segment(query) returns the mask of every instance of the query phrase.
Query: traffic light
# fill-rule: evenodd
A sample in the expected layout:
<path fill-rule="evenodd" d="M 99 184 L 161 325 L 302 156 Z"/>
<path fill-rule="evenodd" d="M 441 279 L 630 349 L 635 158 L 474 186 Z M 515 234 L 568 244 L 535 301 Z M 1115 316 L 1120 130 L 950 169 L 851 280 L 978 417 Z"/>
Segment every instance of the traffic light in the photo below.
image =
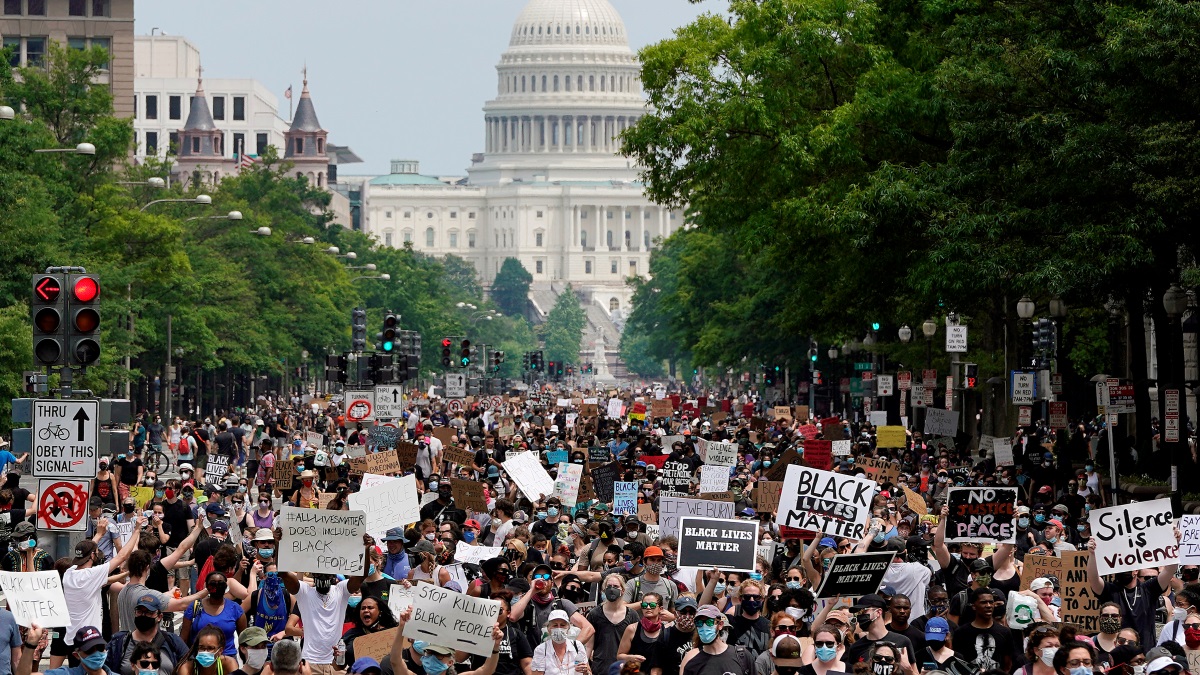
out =
<path fill-rule="evenodd" d="M 463 368 L 469 367 L 471 363 L 471 358 L 475 352 L 469 339 L 463 339 L 460 344 L 459 361 L 459 366 Z"/>
<path fill-rule="evenodd" d="M 776 375 L 779 367 L 775 367 L 763 366 L 764 374 L 764 381 L 767 387 L 775 386 L 776 382 Z"/>
<path fill-rule="evenodd" d="M 552 378 L 556 375 L 557 362 L 551 360 L 548 364 L 548 368 L 547 373 Z"/>
<path fill-rule="evenodd" d="M 815 385 L 821 385 L 823 384 L 821 371 L 815 369 L 812 373 L 812 383 Z"/>
<path fill-rule="evenodd" d="M 365 351 L 366 347 L 367 330 L 366 325 L 367 318 L 365 309 L 361 308 L 354 308 L 352 311 L 352 351 L 357 353 Z"/>
<path fill-rule="evenodd" d="M 978 383 L 978 364 L 972 363 L 966 363 L 964 366 L 963 386 L 967 389 L 972 389 L 977 387 Z"/>
<path fill-rule="evenodd" d="M 380 346 L 381 351 L 389 354 L 395 351 L 398 334 L 398 316 L 388 309 L 384 314 L 383 328 Z"/>
<path fill-rule="evenodd" d="M 531 352 L 531 369 L 535 372 L 539 372 L 543 371 L 545 367 L 544 354 L 541 350 L 537 351 Z"/>
<path fill-rule="evenodd" d="M 584 374 L 591 374 L 594 372 L 593 363 L 589 362 L 584 365 Z"/>
<path fill-rule="evenodd" d="M 558 378 L 561 379 L 564 374 L 564 370 L 565 362 L 558 362 L 557 369 L 556 373 Z"/>
<path fill-rule="evenodd" d="M 444 367 L 449 368 L 453 366 L 452 353 L 452 338 L 446 337 L 441 340 L 442 352 L 442 363 Z"/>
<path fill-rule="evenodd" d="M 872 322 L 871 327 L 873 331 L 879 331 L 881 326 L 882 325 L 878 322 Z"/>
<path fill-rule="evenodd" d="M 525 371 L 530 369 L 531 354 L 529 352 L 525 352 L 522 357 L 522 370 Z"/>
<path fill-rule="evenodd" d="M 68 362 L 74 366 L 86 367 L 95 362 L 100 356 L 100 288 L 97 276 L 86 274 L 76 274 L 67 276 L 70 289 L 69 306 L 70 318 L 66 331 L 68 338 Z"/>
<path fill-rule="evenodd" d="M 344 384 L 347 380 L 346 373 L 347 359 L 345 355 L 328 355 L 326 359 L 325 374 L 324 380 L 328 382 L 336 381 Z"/>
<path fill-rule="evenodd" d="M 810 363 L 815 365 L 818 360 L 818 349 L 819 347 L 818 342 L 814 339 L 810 338 L 809 343 L 808 356 Z"/>
<path fill-rule="evenodd" d="M 566 373 L 569 377 L 574 375 L 574 366 L 572 365 L 568 365 L 566 369 Z"/>
<path fill-rule="evenodd" d="M 66 296 L 64 292 L 65 276 L 56 274 L 35 274 L 32 278 L 32 291 L 31 314 L 33 325 L 33 352 L 35 365 L 42 366 L 65 365 L 66 361 L 65 327 L 64 321 L 67 311 Z"/>
<path fill-rule="evenodd" d="M 369 379 L 376 384 L 387 384 L 393 382 L 393 358 L 391 354 L 371 354 L 368 358 Z"/>
<path fill-rule="evenodd" d="M 492 350 L 490 357 L 490 364 L 493 372 L 499 372 L 502 365 L 505 359 L 505 353 L 500 350 Z"/>

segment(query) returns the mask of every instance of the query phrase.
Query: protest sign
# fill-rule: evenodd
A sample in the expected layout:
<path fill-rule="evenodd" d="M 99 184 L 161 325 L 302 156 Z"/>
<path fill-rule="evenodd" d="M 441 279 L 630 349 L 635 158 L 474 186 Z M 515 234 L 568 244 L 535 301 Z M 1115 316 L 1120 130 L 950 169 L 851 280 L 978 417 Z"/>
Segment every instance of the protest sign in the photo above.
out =
<path fill-rule="evenodd" d="M 877 440 L 877 447 L 882 448 L 902 448 L 906 447 L 907 441 L 907 437 L 905 428 L 901 426 L 880 426 L 876 428 Z"/>
<path fill-rule="evenodd" d="M 793 418 L 799 421 L 807 421 L 810 417 L 810 410 L 808 405 L 798 405 L 794 407 Z"/>
<path fill-rule="evenodd" d="M 360 483 L 360 491 L 363 490 L 399 479 L 399 477 L 393 476 L 389 476 L 367 473 L 362 476 Z"/>
<path fill-rule="evenodd" d="M 618 481 L 613 484 L 614 492 L 613 507 L 612 514 L 622 516 L 637 513 L 637 482 L 633 481 L 628 482 Z"/>
<path fill-rule="evenodd" d="M 861 457 L 855 460 L 855 467 L 863 469 L 867 476 L 881 484 L 888 483 L 894 483 L 898 480 L 900 472 L 900 467 L 889 460 L 867 457 Z"/>
<path fill-rule="evenodd" d="M 350 508 L 364 511 L 367 515 L 366 530 L 379 542 L 388 529 L 420 521 L 419 508 L 415 479 L 412 474 L 369 487 L 364 487 L 349 496 Z"/>
<path fill-rule="evenodd" d="M 486 546 L 473 546 L 460 542 L 455 548 L 454 559 L 457 563 L 479 565 L 482 561 L 494 558 L 503 556 L 503 547 L 497 546 L 492 547 Z"/>
<path fill-rule="evenodd" d="M 452 440 L 457 436 L 457 429 L 453 427 L 436 427 L 432 429 L 431 433 L 433 437 L 438 439 L 443 445 L 443 450 L 450 445 Z"/>
<path fill-rule="evenodd" d="M 60 577 L 58 572 L 52 570 L 25 573 L 9 572 L 0 572 L 0 588 L 3 592 L 9 609 L 14 616 L 18 625 L 29 627 L 32 621 L 43 627 L 67 627 L 71 623 Z"/>
<path fill-rule="evenodd" d="M 569 452 L 564 449 L 562 450 L 551 450 L 546 452 L 547 465 L 552 467 L 569 461 Z"/>
<path fill-rule="evenodd" d="M 796 429 L 796 434 L 808 440 L 815 439 L 820 432 L 820 431 L 816 425 L 808 424 L 810 425 L 802 425 Z"/>
<path fill-rule="evenodd" d="M 840 418 L 836 417 L 831 417 L 820 420 L 820 425 L 822 434 L 825 439 L 833 441 L 844 439 L 845 433 L 843 424 Z"/>
<path fill-rule="evenodd" d="M 365 575 L 365 552 L 363 536 L 366 530 L 367 515 L 362 510 L 336 511 L 293 507 L 284 505 L 280 511 L 280 525 L 282 533 L 278 550 L 279 571 L 305 572 L 352 576 Z"/>
<path fill-rule="evenodd" d="M 608 503 L 614 500 L 614 483 L 622 476 L 623 468 L 620 463 L 614 462 L 592 469 L 590 477 L 595 500 Z"/>
<path fill-rule="evenodd" d="M 1101 575 L 1178 563 L 1180 547 L 1173 535 L 1174 522 L 1170 499 L 1163 499 L 1093 510 L 1088 517 L 1097 543 L 1095 551 L 1097 568 Z"/>
<path fill-rule="evenodd" d="M 569 507 L 574 507 L 578 499 L 579 489 L 584 467 L 578 464 L 559 463 L 557 477 L 554 484 L 554 493 L 559 496 L 564 506 Z"/>
<path fill-rule="evenodd" d="M 406 442 L 400 442 L 396 444 L 396 456 L 401 467 L 411 467 L 415 465 L 416 460 L 419 447 L 417 444 Z"/>
<path fill-rule="evenodd" d="M 1099 597 L 1093 593 L 1089 583 L 1087 564 L 1091 551 L 1061 551 L 1062 562 L 1065 572 L 1065 579 L 1060 579 L 1060 593 L 1061 599 L 1060 618 L 1064 623 L 1077 625 L 1083 633 L 1093 634 L 1099 631 L 1100 603 Z"/>
<path fill-rule="evenodd" d="M 1019 630 L 1023 630 L 1040 618 L 1036 600 L 1015 591 L 1009 591 L 1006 611 L 1008 627 Z"/>
<path fill-rule="evenodd" d="M 792 411 L 790 406 L 775 406 L 770 410 L 775 419 L 791 421 L 792 417 Z"/>
<path fill-rule="evenodd" d="M 949 513 L 947 517 L 945 539 L 947 543 L 1015 543 L 1016 529 L 1015 515 L 1018 488 L 990 487 L 957 487 L 949 489 L 947 499 Z"/>
<path fill-rule="evenodd" d="M 420 640 L 477 655 L 490 657 L 494 644 L 492 629 L 497 623 L 501 605 L 499 601 L 476 598 L 444 589 L 431 584 L 422 583 L 416 586 L 411 617 L 404 627 L 403 635 L 413 640 Z"/>
<path fill-rule="evenodd" d="M 737 460 L 737 444 L 731 443 L 709 441 L 707 444 L 707 454 L 704 460 L 706 465 L 724 466 L 727 467 L 733 466 Z"/>
<path fill-rule="evenodd" d="M 813 530 L 857 540 L 862 538 L 870 513 L 870 507 L 876 485 L 874 481 L 858 476 L 848 476 L 806 467 L 793 465 L 788 467 L 775 521 L 782 526 Z"/>
<path fill-rule="evenodd" d="M 272 479 L 275 487 L 281 490 L 288 490 L 292 488 L 293 479 L 296 475 L 294 463 L 291 461 L 280 459 L 275 462 L 272 473 Z"/>
<path fill-rule="evenodd" d="M 869 420 L 872 425 L 878 428 L 887 425 L 888 415 L 886 410 L 871 410 Z M 891 447 L 890 445 L 885 447 Z"/>
<path fill-rule="evenodd" d="M 504 469 L 528 499 L 535 502 L 546 496 L 552 495 L 554 491 L 554 481 L 540 463 L 533 453 L 523 453 L 515 456 L 510 455 L 507 460 L 502 463 Z"/>
<path fill-rule="evenodd" d="M 623 406 L 622 401 L 618 398 L 610 398 L 607 404 L 606 412 L 606 416 L 612 419 L 617 419 L 622 416 Z"/>
<path fill-rule="evenodd" d="M 992 445 L 991 449 L 994 457 L 996 466 L 1010 466 L 1014 465 L 1013 444 L 1011 438 L 992 438 Z"/>
<path fill-rule="evenodd" d="M 347 445 L 345 449 L 345 454 L 347 458 L 361 457 L 366 455 L 367 449 L 365 445 L 359 444 L 354 445 Z"/>
<path fill-rule="evenodd" d="M 845 597 L 872 594 L 877 592 L 895 555 L 892 551 L 836 555 L 828 570 L 824 575 L 816 594 L 816 598 L 829 598 L 839 595 Z"/>
<path fill-rule="evenodd" d="M 923 516 L 928 514 L 928 510 L 924 498 L 918 493 L 905 486 L 901 486 L 906 497 L 906 502 L 909 509 L 918 515 Z"/>
<path fill-rule="evenodd" d="M 595 403 L 584 403 L 580 406 L 580 410 L 579 414 L 584 417 L 598 417 L 598 405 Z"/>
<path fill-rule="evenodd" d="M 832 470 L 832 441 L 812 439 L 805 441 L 804 445 L 803 460 L 806 465 L 815 468 L 823 470 Z"/>
<path fill-rule="evenodd" d="M 369 443 L 381 449 L 392 450 L 396 445 L 403 436 L 403 432 L 399 428 L 388 425 L 378 425 L 371 428 L 369 432 Z"/>
<path fill-rule="evenodd" d="M 781 492 L 783 485 L 783 481 L 758 481 L 755 485 L 754 491 L 756 502 L 756 511 L 760 513 L 772 513 L 776 511 L 778 507 Z"/>
<path fill-rule="evenodd" d="M 704 465 L 699 468 L 701 472 L 699 493 L 721 493 L 727 490 L 729 483 L 729 467 L 708 465 Z"/>
<path fill-rule="evenodd" d="M 831 454 L 836 457 L 844 457 L 852 455 L 852 441 L 848 440 L 833 440 L 831 446 Z"/>
<path fill-rule="evenodd" d="M 1200 565 L 1200 515 L 1183 515 L 1180 520 L 1179 526 L 1182 536 L 1180 544 L 1180 565 Z"/>
<path fill-rule="evenodd" d="M 1063 559 L 1057 556 L 1039 555 L 1027 553 L 1023 562 L 1020 584 L 1020 590 L 1028 590 L 1031 583 L 1034 579 L 1042 577 L 1052 577 L 1060 581 L 1060 587 L 1064 580 L 1063 571 Z"/>
<path fill-rule="evenodd" d="M 588 463 L 595 465 L 606 463 L 612 459 L 612 454 L 605 444 L 599 444 L 588 447 Z"/>
<path fill-rule="evenodd" d="M 683 517 L 690 517 L 725 519 L 733 518 L 734 512 L 734 507 L 732 503 L 727 501 L 715 501 L 668 496 L 660 497 L 659 514 L 660 536 L 678 536 L 679 519 Z"/>
<path fill-rule="evenodd" d="M 154 488 L 151 486 L 133 486 L 129 488 L 130 496 L 134 498 L 139 510 L 144 510 L 147 503 L 154 498 Z"/>
<path fill-rule="evenodd" d="M 663 463 L 662 469 L 659 473 L 661 484 L 659 494 L 685 496 L 689 493 L 689 487 L 692 481 L 692 473 L 689 463 L 673 460 L 669 460 Z"/>
<path fill-rule="evenodd" d="M 678 566 L 683 567 L 695 567 L 708 570 L 713 568 L 751 572 L 755 570 L 755 562 L 757 554 L 758 523 L 754 521 L 684 517 L 679 519 Z"/>
<path fill-rule="evenodd" d="M 443 446 L 443 459 L 455 465 L 470 467 L 474 464 L 475 452 L 465 447 L 451 443 Z"/>
<path fill-rule="evenodd" d="M 763 471 L 763 477 L 772 481 L 782 481 L 786 473 L 788 466 L 801 464 L 803 457 L 793 448 L 789 448 L 780 455 L 776 457 L 772 466 Z"/>
<path fill-rule="evenodd" d="M 403 471 L 396 452 L 387 449 L 360 457 L 350 459 L 350 465 L 358 471 L 382 475 L 398 473 Z"/>
<path fill-rule="evenodd" d="M 205 481 L 209 484 L 220 484 L 228 470 L 230 460 L 229 456 L 210 453 L 207 456 L 205 470 Z"/>
<path fill-rule="evenodd" d="M 408 608 L 412 606 L 415 593 L 415 586 L 411 586 L 407 588 L 400 584 L 391 584 L 388 596 L 388 605 L 394 616 L 399 616 Z"/>
<path fill-rule="evenodd" d="M 487 512 L 487 501 L 484 495 L 484 485 L 480 482 L 460 479 L 450 478 L 453 499 L 456 506 L 476 513 Z"/>
<path fill-rule="evenodd" d="M 651 407 L 651 416 L 654 418 L 665 418 L 669 417 L 673 414 L 673 410 L 671 402 L 669 399 L 653 400 Z"/>
<path fill-rule="evenodd" d="M 394 627 L 389 629 L 366 633 L 354 638 L 354 654 L 356 659 L 366 657 L 381 661 L 389 655 L 399 627 Z"/>
<path fill-rule="evenodd" d="M 119 538 L 119 546 L 124 546 L 132 535 L 134 523 L 133 521 L 128 521 L 126 522 L 113 524 L 117 533 Z"/>
<path fill-rule="evenodd" d="M 314 450 L 323 449 L 324 447 L 324 434 L 317 432 L 309 431 L 305 433 L 305 440 L 307 445 Z M 375 432 L 372 428 L 372 434 Z"/>
<path fill-rule="evenodd" d="M 926 417 L 924 433 L 927 435 L 955 437 L 957 434 L 959 411 L 936 408 L 931 407 L 926 412 Z"/>

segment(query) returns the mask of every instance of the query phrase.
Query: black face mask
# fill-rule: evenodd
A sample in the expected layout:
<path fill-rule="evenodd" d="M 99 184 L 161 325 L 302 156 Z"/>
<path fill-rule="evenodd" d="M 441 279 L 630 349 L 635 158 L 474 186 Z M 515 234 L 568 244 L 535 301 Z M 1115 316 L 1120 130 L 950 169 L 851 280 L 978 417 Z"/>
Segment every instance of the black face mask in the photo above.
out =
<path fill-rule="evenodd" d="M 1183 569 L 1181 572 L 1181 580 L 1188 582 L 1197 581 L 1200 577 L 1200 568 L 1193 568 L 1189 569 Z"/>
<path fill-rule="evenodd" d="M 152 616 L 138 615 L 134 617 L 134 627 L 140 632 L 147 633 L 153 630 L 159 623 L 159 619 Z"/>
<path fill-rule="evenodd" d="M 314 578 L 314 585 L 318 593 L 327 594 L 332 586 L 332 578 L 322 576 Z"/>
<path fill-rule="evenodd" d="M 128 514 L 132 514 L 136 507 L 132 504 L 124 504 L 123 509 L 124 513 Z"/>
<path fill-rule="evenodd" d="M 1133 579 L 1133 574 L 1130 572 L 1122 572 L 1114 575 L 1114 582 L 1118 587 L 1123 587 L 1129 584 Z"/>

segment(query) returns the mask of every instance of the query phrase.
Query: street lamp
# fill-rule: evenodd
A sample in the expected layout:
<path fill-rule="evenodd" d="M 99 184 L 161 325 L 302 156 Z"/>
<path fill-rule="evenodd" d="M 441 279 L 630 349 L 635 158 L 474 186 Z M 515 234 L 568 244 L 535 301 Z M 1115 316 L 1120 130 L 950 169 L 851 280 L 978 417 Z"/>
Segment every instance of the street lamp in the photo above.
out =
<path fill-rule="evenodd" d="M 340 249 L 336 246 L 330 246 L 323 250 L 325 252 L 335 256 L 340 254 Z"/>
<path fill-rule="evenodd" d="M 254 230 L 249 231 L 259 236 L 267 237 L 271 236 L 272 232 L 271 228 L 266 226 L 262 226 Z"/>
<path fill-rule="evenodd" d="M 1160 400 L 1167 401 L 1166 392 L 1170 389 L 1174 394 L 1173 409 L 1168 409 L 1164 402 L 1164 421 L 1175 425 L 1174 429 L 1168 429 L 1174 438 L 1168 441 L 1165 434 L 1163 444 L 1169 447 L 1171 463 L 1170 485 L 1172 494 L 1172 503 L 1179 509 L 1179 472 L 1187 446 L 1187 429 L 1186 390 L 1182 385 L 1186 377 L 1181 319 L 1188 306 L 1188 296 L 1177 283 L 1172 283 L 1164 294 L 1162 301 L 1164 309 L 1168 317 L 1168 327 L 1159 339 L 1158 345 L 1160 369 L 1163 375 L 1160 380 L 1166 383 L 1160 390 Z"/>
<path fill-rule="evenodd" d="M 1172 283 L 1163 296 L 1163 306 L 1169 318 L 1176 320 L 1183 315 L 1187 308 L 1187 294 L 1182 290 L 1178 284 Z"/>
<path fill-rule="evenodd" d="M 15 119 L 15 112 L 13 108 L 3 104 L 0 108 L 0 120 L 6 121 Z"/>
<path fill-rule="evenodd" d="M 898 336 L 902 343 L 906 344 L 910 342 L 912 338 L 912 331 L 910 327 L 905 323 L 898 331 Z"/>
<path fill-rule="evenodd" d="M 1017 302 L 1016 309 L 1018 317 L 1024 320 L 1032 319 L 1036 311 L 1036 305 L 1028 296 L 1024 296 Z"/>
<path fill-rule="evenodd" d="M 164 199 L 154 200 L 141 207 L 140 211 L 145 211 L 152 205 L 160 203 L 192 203 L 202 205 L 211 205 L 212 201 L 211 197 L 206 194 L 200 194 L 193 198 Z"/>
<path fill-rule="evenodd" d="M 462 302 L 458 302 L 455 306 L 460 309 L 467 308 L 473 310 L 479 309 L 476 305 L 470 303 Z"/>
<path fill-rule="evenodd" d="M 82 142 L 71 148 L 55 148 L 35 149 L 34 153 L 60 153 L 90 155 L 95 155 L 96 149 L 94 145 L 90 143 Z"/>
<path fill-rule="evenodd" d="M 185 219 L 185 222 L 189 222 L 201 219 L 216 219 L 233 220 L 235 221 L 243 219 L 243 214 L 239 211 L 234 210 L 223 216 L 198 216 Z"/>
<path fill-rule="evenodd" d="M 831 361 L 837 359 L 839 355 L 839 352 L 837 348 L 831 348 L 827 351 L 827 355 Z"/>
<path fill-rule="evenodd" d="M 1050 313 L 1053 318 L 1062 319 L 1066 317 L 1068 309 L 1065 303 L 1060 298 L 1056 297 L 1050 300 L 1049 307 Z"/>
<path fill-rule="evenodd" d="M 384 274 L 373 276 L 364 276 L 352 277 L 349 281 L 366 280 L 375 280 L 390 281 L 390 274 Z"/>
<path fill-rule="evenodd" d="M 357 254 L 352 251 L 345 253 L 336 257 L 343 258 L 350 260 L 354 260 L 357 258 Z"/>
<path fill-rule="evenodd" d="M 937 323 L 931 317 L 923 322 L 922 327 L 922 332 L 927 342 L 927 349 L 926 370 L 932 369 L 932 338 L 936 335 L 937 327 Z"/>
<path fill-rule="evenodd" d="M 866 334 L 862 342 L 862 344 L 867 347 L 870 347 L 874 345 L 876 341 L 876 339 L 873 332 Z"/>
<path fill-rule="evenodd" d="M 165 179 L 155 176 L 143 181 L 118 181 L 114 184 L 121 185 L 145 185 L 149 187 L 158 189 L 165 188 L 166 184 Z"/>
<path fill-rule="evenodd" d="M 297 240 L 288 240 L 288 243 L 292 243 L 306 245 L 311 245 L 315 243 L 315 237 L 307 236 Z"/>
<path fill-rule="evenodd" d="M 362 266 L 348 266 L 344 269 L 351 270 L 356 270 L 377 271 L 377 264 L 369 263 Z"/>

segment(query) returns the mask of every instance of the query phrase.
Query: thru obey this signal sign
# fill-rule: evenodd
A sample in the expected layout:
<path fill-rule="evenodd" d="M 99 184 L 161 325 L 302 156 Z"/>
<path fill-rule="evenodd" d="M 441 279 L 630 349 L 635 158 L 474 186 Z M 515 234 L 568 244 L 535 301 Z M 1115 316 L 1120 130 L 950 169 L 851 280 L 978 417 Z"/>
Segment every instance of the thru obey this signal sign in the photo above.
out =
<path fill-rule="evenodd" d="M 99 401 L 93 400 L 65 400 L 45 399 L 34 401 L 32 420 L 32 473 L 36 476 L 52 476 L 91 479 L 96 475 L 98 458 Z"/>
<path fill-rule="evenodd" d="M 44 530 L 67 531 L 86 531 L 89 494 L 89 481 L 52 478 L 39 478 L 37 502 L 37 528 Z"/>

